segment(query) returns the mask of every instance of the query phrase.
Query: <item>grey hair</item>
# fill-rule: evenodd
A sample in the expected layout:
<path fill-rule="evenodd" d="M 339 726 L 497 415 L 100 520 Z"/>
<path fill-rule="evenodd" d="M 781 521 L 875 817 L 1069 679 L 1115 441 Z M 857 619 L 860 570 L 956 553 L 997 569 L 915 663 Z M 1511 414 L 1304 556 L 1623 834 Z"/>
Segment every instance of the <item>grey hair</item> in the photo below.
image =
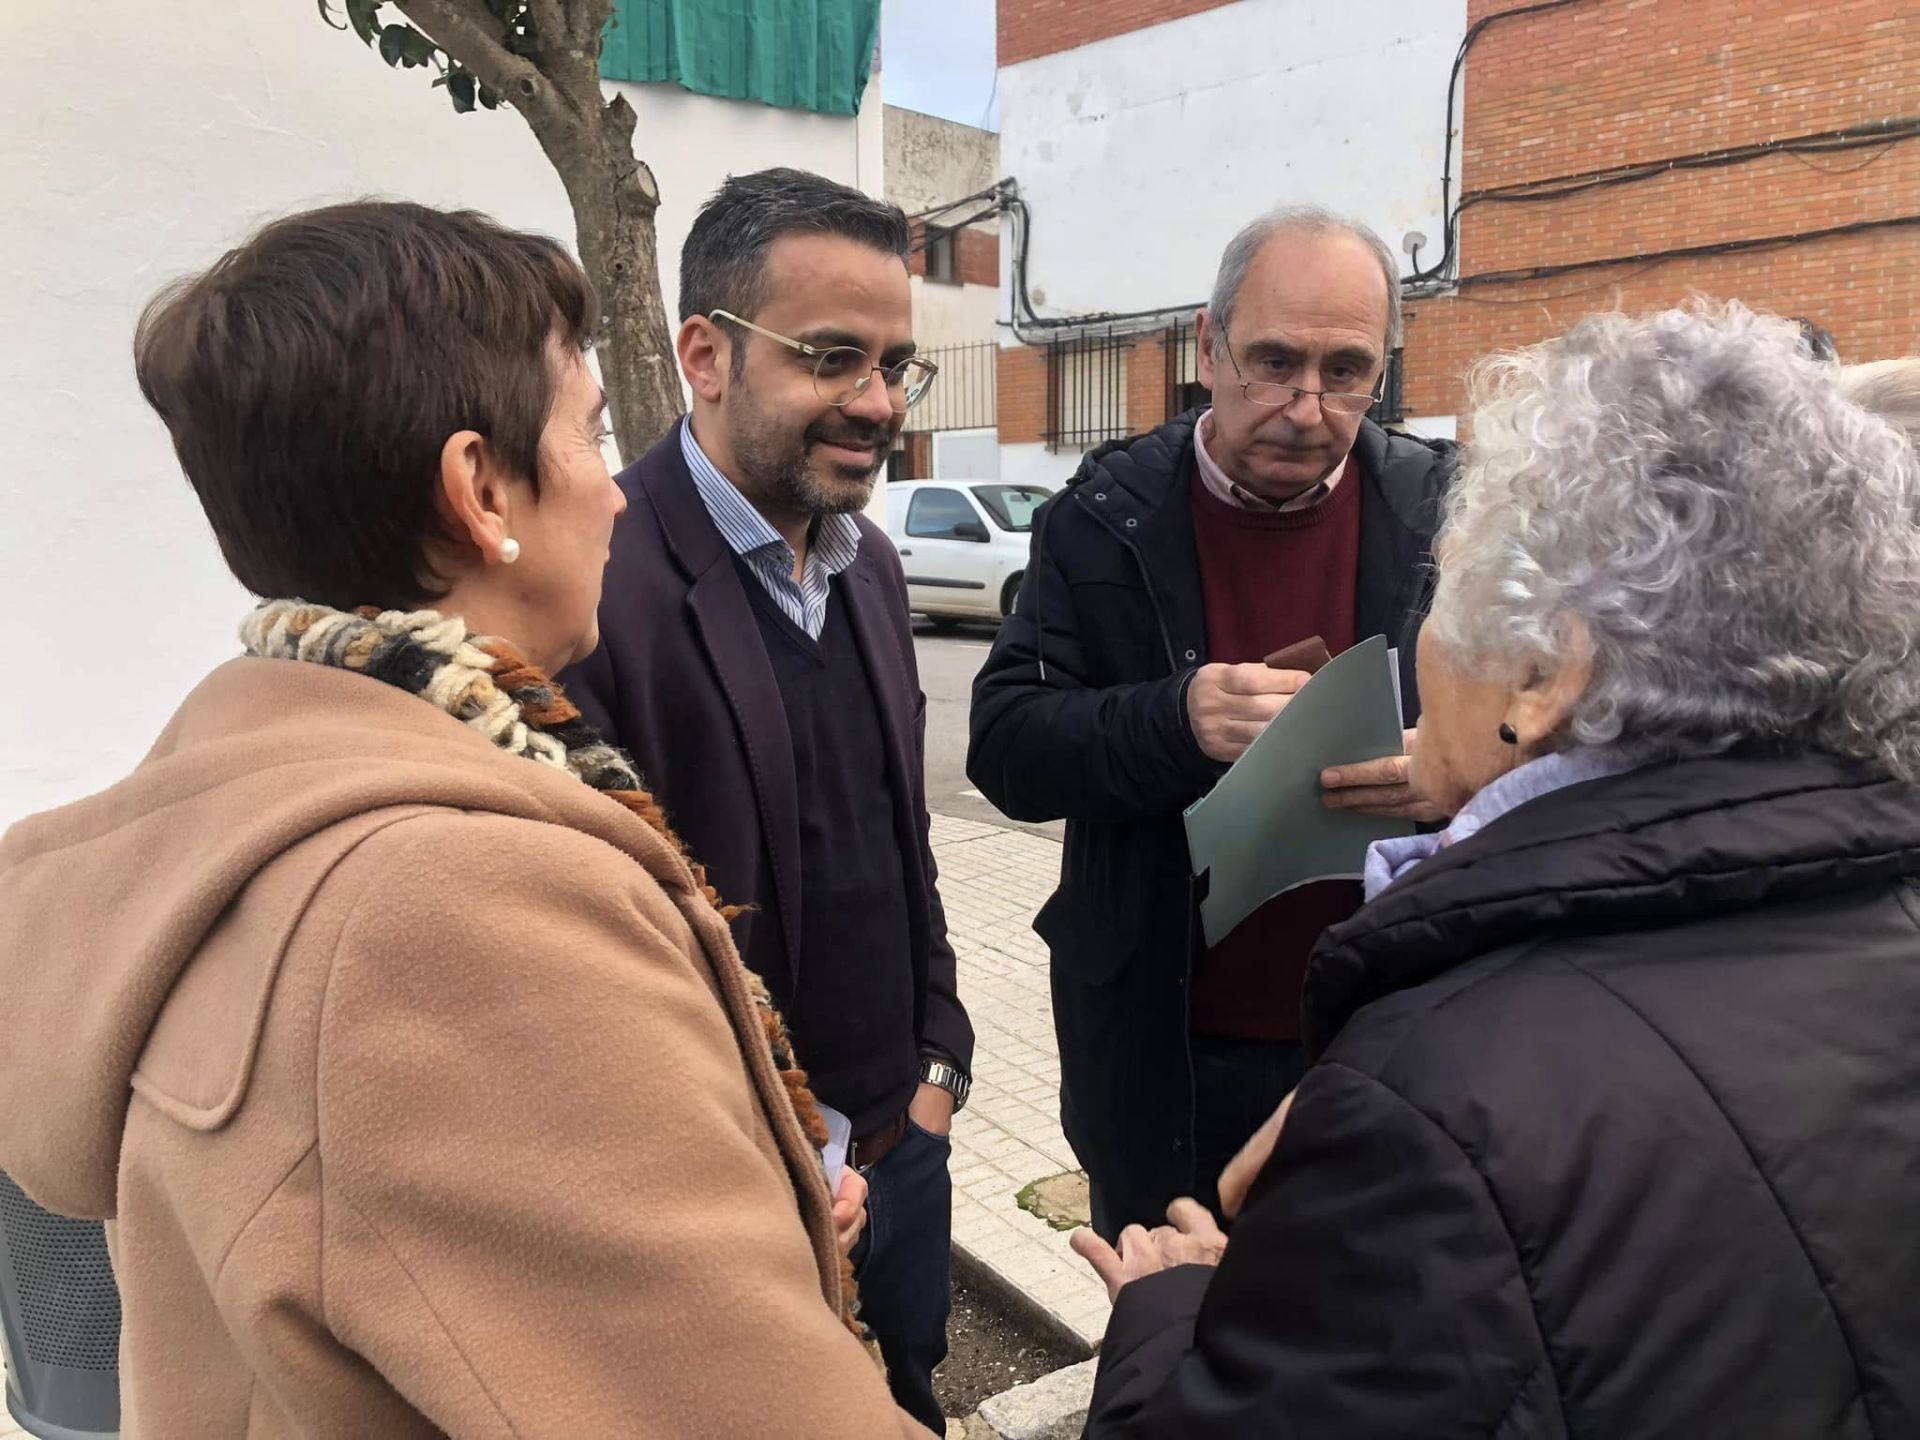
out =
<path fill-rule="evenodd" d="M 1600 744 L 1623 738 L 1683 755 L 1745 744 L 1877 761 L 1905 779 L 1920 771 L 1920 458 L 1894 427 L 1844 400 L 1832 368 L 1800 355 L 1793 325 L 1737 306 L 1701 303 L 1648 316 L 1595 315 L 1561 338 L 1485 361 L 1472 376 L 1473 435 L 1445 509 L 1430 633 L 1458 664 L 1509 681 L 1554 672 L 1585 636 L 1594 671 L 1560 744 Z"/>
<path fill-rule="evenodd" d="M 1920 357 L 1910 356 L 1844 366 L 1837 375 L 1840 390 L 1851 402 L 1883 418 L 1906 435 L 1911 442 L 1920 444 Z"/>
<path fill-rule="evenodd" d="M 1207 311 L 1218 327 L 1214 341 L 1216 352 L 1221 343 L 1219 332 L 1229 328 L 1240 290 L 1258 254 L 1270 239 L 1281 233 L 1316 235 L 1342 232 L 1366 244 L 1380 266 L 1387 290 L 1388 316 L 1385 343 L 1389 352 L 1401 345 L 1403 337 L 1402 299 L 1398 264 L 1391 249 L 1373 228 L 1319 206 L 1286 206 L 1271 211 L 1245 226 L 1229 243 L 1223 252 Z"/>

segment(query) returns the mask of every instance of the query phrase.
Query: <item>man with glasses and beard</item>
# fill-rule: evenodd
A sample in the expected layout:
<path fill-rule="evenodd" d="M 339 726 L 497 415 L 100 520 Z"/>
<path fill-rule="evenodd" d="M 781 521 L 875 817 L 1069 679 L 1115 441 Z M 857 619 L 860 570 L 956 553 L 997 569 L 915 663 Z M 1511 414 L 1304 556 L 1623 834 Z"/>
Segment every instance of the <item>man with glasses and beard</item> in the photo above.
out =
<path fill-rule="evenodd" d="M 896 1401 L 937 1433 L 944 1428 L 930 1376 L 945 1354 L 950 1282 L 950 1119 L 966 1098 L 973 1041 L 938 895 L 924 797 L 924 717 L 901 565 L 885 534 L 862 515 L 909 406 L 926 392 L 936 368 L 915 356 L 908 279 L 909 225 L 898 208 L 812 174 L 778 169 L 729 179 L 700 213 L 683 248 L 677 354 L 694 401 L 691 414 L 618 479 L 630 506 L 612 541 L 595 656 L 560 678 L 589 721 L 630 754 L 724 901 L 746 907 L 733 922 L 745 961 L 766 979 L 819 1099 L 850 1122 L 851 1155 L 870 1183 L 869 1222 L 854 1254 L 864 1319 L 881 1345 Z M 701 1137 L 688 1135 L 687 1160 L 696 1163 Z"/>
<path fill-rule="evenodd" d="M 1453 470 L 1453 445 L 1389 434 L 1367 419 L 1402 327 L 1395 257 L 1369 228 L 1317 209 L 1282 209 L 1247 226 L 1225 249 L 1209 306 L 1196 317 L 1199 373 L 1214 403 L 1142 436 L 1100 447 L 1036 517 L 1034 553 L 1017 606 L 974 684 L 968 775 L 1011 818 L 1068 821 L 1060 886 L 1033 923 L 1050 948 L 1054 1014 L 1061 1059 L 1063 1128 L 1091 1179 L 1093 1230 L 1111 1243 L 1128 1224 L 1160 1225 L 1173 1198 L 1190 1194 L 1215 1207 L 1219 1171 L 1297 1082 L 1306 1064 L 1298 1017 L 1307 955 L 1321 931 L 1359 908 L 1358 882 L 1324 881 L 1277 896 L 1209 950 L 1201 939 L 1182 818 L 1307 680 L 1309 663 L 1278 652 L 1334 654 L 1377 634 L 1398 645 L 1406 726 L 1417 721 L 1412 634 L 1422 607 L 1439 497 Z M 1325 774 L 1322 803 L 1431 819 L 1408 787 L 1406 757 L 1390 757 Z"/>

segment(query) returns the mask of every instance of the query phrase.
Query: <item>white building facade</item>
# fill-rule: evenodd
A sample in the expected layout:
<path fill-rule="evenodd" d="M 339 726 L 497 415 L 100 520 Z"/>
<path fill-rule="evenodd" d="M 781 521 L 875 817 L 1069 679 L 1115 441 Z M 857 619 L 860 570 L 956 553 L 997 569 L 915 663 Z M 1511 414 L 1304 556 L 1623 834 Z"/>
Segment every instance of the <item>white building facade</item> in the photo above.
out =
<path fill-rule="evenodd" d="M 1221 250 L 1238 228 L 1267 209 L 1289 203 L 1321 204 L 1369 223 L 1397 248 L 1411 231 L 1430 237 L 1420 262 L 1437 260 L 1448 75 L 1466 26 L 1466 0 L 1377 0 L 1342 6 L 1311 0 L 1157 0 L 1146 12 L 1084 0 L 1001 0 L 999 95 L 1002 167 L 1017 183 L 1032 224 L 1002 238 L 1003 313 L 1015 314 L 1014 269 L 1024 251 L 1026 296 L 1040 322 L 1087 317 L 1087 324 L 1063 330 L 1027 322 L 1001 333 L 1001 478 L 1059 484 L 1074 470 L 1079 451 L 1110 435 L 1142 431 L 1176 411 L 1182 386 L 1193 383 L 1191 352 L 1164 337 L 1208 295 Z M 1447 434 L 1451 416 L 1410 423 Z"/>
<path fill-rule="evenodd" d="M 205 267 L 266 218 L 335 200 L 378 195 L 475 208 L 573 244 L 573 220 L 562 189 L 522 119 L 507 110 L 457 115 L 425 71 L 391 71 L 353 36 L 326 28 L 311 0 L 234 3 L 210 26 L 207 6 L 179 0 L 99 0 L 86 6 L 29 5 L 9 17 L 11 81 L 0 93 L 0 420 L 6 463 L 0 483 L 0 555 L 6 647 L 17 674 L 34 677 L 35 698 L 0 715 L 0 825 L 99 788 L 131 770 L 184 694 L 213 666 L 238 652 L 236 632 L 250 599 L 228 575 L 162 426 L 140 398 L 132 373 L 131 338 L 141 307 L 166 280 Z M 620 85 L 639 114 L 635 148 L 659 178 L 661 283 L 671 312 L 677 291 L 678 252 L 697 209 L 728 173 L 798 165 L 879 195 L 883 182 L 881 83 L 876 70 L 856 118 L 697 95 L 673 85 Z"/>

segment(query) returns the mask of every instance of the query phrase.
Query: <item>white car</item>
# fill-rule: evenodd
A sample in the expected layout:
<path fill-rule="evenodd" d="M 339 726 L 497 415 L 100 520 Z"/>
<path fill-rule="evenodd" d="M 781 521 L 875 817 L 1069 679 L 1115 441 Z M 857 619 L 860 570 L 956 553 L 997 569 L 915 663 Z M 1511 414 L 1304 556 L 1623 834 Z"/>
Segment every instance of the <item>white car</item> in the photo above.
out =
<path fill-rule="evenodd" d="M 997 621 L 1011 612 L 1028 559 L 1033 514 L 1053 493 L 1040 486 L 973 480 L 914 480 L 887 484 L 887 529 L 901 556 L 911 611 L 928 616 L 938 629 L 949 629 L 966 619 Z"/>

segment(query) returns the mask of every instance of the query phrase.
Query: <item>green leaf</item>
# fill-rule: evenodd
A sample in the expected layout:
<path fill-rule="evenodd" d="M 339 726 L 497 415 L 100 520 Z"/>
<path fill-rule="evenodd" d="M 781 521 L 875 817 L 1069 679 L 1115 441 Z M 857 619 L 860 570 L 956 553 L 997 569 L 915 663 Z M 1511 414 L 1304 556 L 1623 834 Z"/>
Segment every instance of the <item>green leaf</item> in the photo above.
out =
<path fill-rule="evenodd" d="M 377 14 L 384 0 L 345 0 L 347 14 L 353 28 L 363 42 L 371 46 L 376 43 L 379 33 Z"/>
<path fill-rule="evenodd" d="M 482 106 L 490 111 L 499 108 L 501 101 L 499 96 L 484 85 L 479 85 L 477 92 L 477 99 Z"/>
<path fill-rule="evenodd" d="M 382 58 L 390 67 L 400 65 L 404 55 L 409 27 L 402 25 L 388 25 L 381 30 L 379 38 L 379 52 Z"/>
<path fill-rule="evenodd" d="M 470 72 L 463 70 L 449 71 L 446 81 L 453 107 L 457 113 L 468 113 L 475 109 L 476 79 Z"/>
<path fill-rule="evenodd" d="M 410 26 L 406 30 L 403 59 L 407 66 L 425 66 L 431 63 L 437 48 L 427 36 Z"/>
<path fill-rule="evenodd" d="M 331 28 L 344 31 L 348 28 L 346 23 L 335 24 L 332 17 L 332 8 L 330 0 L 318 0 L 318 8 L 321 19 Z"/>

